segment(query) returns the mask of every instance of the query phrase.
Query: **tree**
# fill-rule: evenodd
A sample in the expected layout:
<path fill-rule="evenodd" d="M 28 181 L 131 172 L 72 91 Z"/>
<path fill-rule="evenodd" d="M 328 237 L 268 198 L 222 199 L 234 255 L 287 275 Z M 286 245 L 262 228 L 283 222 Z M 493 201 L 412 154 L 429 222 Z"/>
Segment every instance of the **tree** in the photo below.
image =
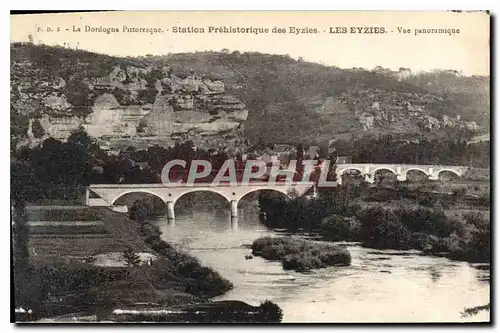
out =
<path fill-rule="evenodd" d="M 144 133 L 147 126 L 147 121 L 143 118 L 144 119 L 140 119 L 139 123 L 136 129 L 137 133 Z"/>
<path fill-rule="evenodd" d="M 32 132 L 34 137 L 38 139 L 43 137 L 45 135 L 45 131 L 39 120 L 40 119 L 35 119 L 32 124 Z"/>
<path fill-rule="evenodd" d="M 138 222 L 142 222 L 150 216 L 152 215 L 154 209 L 151 203 L 146 200 L 138 200 L 134 202 L 130 208 L 129 213 L 129 217 L 133 220 Z"/>
<path fill-rule="evenodd" d="M 91 103 L 90 96 L 91 90 L 83 80 L 82 78 L 75 77 L 67 82 L 66 93 L 67 101 L 76 108 L 88 108 Z"/>
<path fill-rule="evenodd" d="M 137 99 L 142 102 L 152 104 L 155 102 L 156 96 L 158 91 L 154 88 L 148 87 L 145 89 L 138 90 L 138 95 Z"/>
<path fill-rule="evenodd" d="M 87 152 L 92 142 L 92 140 L 85 130 L 84 126 L 80 126 L 76 131 L 72 132 L 67 141 L 69 145 L 74 145 L 75 147 L 79 147 L 85 150 Z"/>
<path fill-rule="evenodd" d="M 123 253 L 124 258 L 126 261 L 128 266 L 131 267 L 139 267 L 141 263 L 141 259 L 140 258 L 134 251 L 130 249 L 126 249 Z"/>

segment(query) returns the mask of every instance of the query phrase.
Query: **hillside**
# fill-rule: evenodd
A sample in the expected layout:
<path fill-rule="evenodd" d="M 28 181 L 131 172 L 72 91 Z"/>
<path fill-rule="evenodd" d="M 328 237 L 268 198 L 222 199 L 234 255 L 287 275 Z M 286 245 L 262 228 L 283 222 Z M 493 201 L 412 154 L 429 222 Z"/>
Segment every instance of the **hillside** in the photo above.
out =
<path fill-rule="evenodd" d="M 100 144 L 122 149 L 132 144 L 145 145 L 161 142 L 168 144 L 189 139 L 210 145 L 225 144 L 236 145 L 241 139 L 242 125 L 248 115 L 248 111 L 243 103 L 235 97 L 226 93 L 224 82 L 192 71 L 185 75 L 179 75 L 169 66 L 136 59 L 122 59 L 67 49 L 21 44 L 14 44 L 11 51 L 11 101 L 12 137 L 16 139 L 18 144 L 35 144 L 48 137 L 65 140 L 75 130 L 83 126 L 90 136 L 102 139 Z"/>
<path fill-rule="evenodd" d="M 368 71 L 360 68 L 343 69 L 295 60 L 287 56 L 232 52 L 204 52 L 135 58 L 121 58 L 68 49 L 26 44 L 11 44 L 11 136 L 18 142 L 33 142 L 49 135 L 64 139 L 73 129 L 83 125 L 91 135 L 102 138 L 105 144 L 115 145 L 163 143 L 188 139 L 208 145 L 240 145 L 244 141 L 242 135 L 254 142 L 262 138 L 267 141 L 289 143 L 318 141 L 354 135 L 389 133 L 410 136 L 443 136 L 461 130 L 483 134 L 489 132 L 489 77 L 465 77 L 451 71 L 445 71 L 417 74 L 403 68 L 396 72 L 381 68 Z"/>
<path fill-rule="evenodd" d="M 234 53 L 205 52 L 169 55 L 165 57 L 154 57 L 150 59 L 162 60 L 183 71 L 194 69 L 199 72 L 214 73 L 237 89 L 230 91 L 247 104 L 251 112 L 245 124 L 246 135 L 255 141 L 259 136 L 272 137 L 277 142 L 296 137 L 290 131 L 301 138 L 316 139 L 331 139 L 332 134 L 371 134 L 386 133 L 425 134 L 436 131 L 447 136 L 450 128 L 462 127 L 488 133 L 490 112 L 489 77 L 466 77 L 452 71 L 439 71 L 415 74 L 405 67 L 396 72 L 378 67 L 371 71 L 360 68 L 343 69 L 295 60 L 287 56 L 252 53 Z M 283 127 L 284 116 L 288 126 Z"/>

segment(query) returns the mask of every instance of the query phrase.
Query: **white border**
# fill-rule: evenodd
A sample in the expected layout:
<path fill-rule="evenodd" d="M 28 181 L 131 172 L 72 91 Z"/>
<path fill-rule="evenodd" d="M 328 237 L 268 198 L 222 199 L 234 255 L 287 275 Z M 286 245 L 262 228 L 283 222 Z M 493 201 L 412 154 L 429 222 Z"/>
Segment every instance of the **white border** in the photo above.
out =
<path fill-rule="evenodd" d="M 53 0 L 39 1 L 17 1 L 9 4 L 19 10 L 64 8 L 64 10 L 102 9 L 129 10 L 453 10 L 491 10 L 496 19 L 494 36 L 498 36 L 498 15 L 500 15 L 500 1 L 486 0 L 456 0 L 438 1 L 434 0 L 402 1 L 379 0 L 375 1 L 365 0 L 334 2 L 317 0 L 287 1 L 282 3 L 265 0 L 255 0 L 244 3 L 233 0 L 229 1 L 212 0 L 208 1 L 197 0 L 172 2 L 158 1 L 116 1 L 88 0 L 81 2 L 65 2 Z M 1 311 L 3 325 L 2 330 L 14 330 L 16 326 L 7 324 L 10 320 L 10 231 L 9 227 L 10 207 L 6 205 L 10 194 L 10 165 L 5 162 L 1 164 L 2 189 L 4 202 L 2 206 L 2 265 L 2 285 L 4 298 Z M 5 118 L 0 121 L 4 138 L 0 140 L 2 155 L 9 159 L 10 149 L 10 141 L 7 136 L 10 132 L 8 107 L 7 102 L 9 98 L 10 77 L 4 74 L 4 79 L 0 90 L 4 97 L 4 111 L 0 114 Z M 2 12 L 6 19 L 0 21 L 5 40 L 10 39 L 9 33 L 10 25 L 6 8 Z M 192 330 L 198 328 L 207 329 L 206 325 L 202 327 L 164 327 L 154 326 L 162 330 Z M 10 56 L 10 49 L 5 41 L 2 56 L 2 62 L 5 67 Z M 418 328 L 430 332 L 457 327 L 435 327 L 423 326 Z M 110 328 L 115 331 L 125 329 L 144 331 L 145 326 L 137 327 L 119 327 Z M 253 328 L 266 331 L 275 328 L 246 325 L 237 328 Z M 350 327 L 349 330 L 362 330 L 375 327 Z M 500 121 L 497 115 L 493 127 L 498 130 Z M 493 130 L 493 147 L 497 146 L 497 136 Z M 499 226 L 495 226 L 494 240 L 498 239 Z M 293 329 L 310 330 L 317 327 L 308 327 L 300 326 Z M 324 327 L 323 329 L 344 330 L 344 327 Z M 99 327 L 93 326 L 92 330 L 102 330 L 110 327 Z M 463 327 L 469 331 L 475 331 L 481 328 Z M 29 327 L 22 330 L 36 330 L 40 327 Z M 495 174 L 500 163 L 495 160 Z M 492 205 L 498 207 L 498 197 Z M 69 327 L 57 327 L 65 332 Z M 234 331 L 235 327 L 225 326 L 225 328 Z M 493 92 L 498 96 L 498 85 Z M 378 330 L 386 330 L 390 327 L 384 326 Z M 5 5 L 9 2 L 2 2 L 2 10 Z M 282 329 L 290 329 L 293 327 L 282 327 Z M 495 278 L 494 284 L 499 287 Z M 213 327 L 220 330 L 224 327 Z M 496 213 L 494 221 L 498 221 Z M 491 74 L 496 76 L 497 71 Z M 496 266 L 497 260 L 492 264 Z M 85 328 L 83 325 L 77 329 Z"/>

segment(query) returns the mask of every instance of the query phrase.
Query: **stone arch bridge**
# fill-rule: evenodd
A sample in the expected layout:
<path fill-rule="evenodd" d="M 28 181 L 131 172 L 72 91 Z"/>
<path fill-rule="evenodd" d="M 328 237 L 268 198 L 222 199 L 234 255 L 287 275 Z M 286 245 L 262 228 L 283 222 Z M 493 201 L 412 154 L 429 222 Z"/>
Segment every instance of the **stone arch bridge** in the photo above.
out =
<path fill-rule="evenodd" d="M 188 184 L 184 183 L 160 184 L 98 184 L 90 185 L 86 191 L 86 206 L 105 206 L 112 207 L 117 199 L 126 194 L 139 192 L 152 194 L 162 199 L 167 204 L 167 214 L 169 219 L 175 219 L 174 205 L 183 195 L 194 192 L 205 191 L 219 194 L 231 203 L 231 216 L 236 218 L 238 203 L 243 197 L 250 193 L 262 190 L 270 190 L 279 192 L 289 197 L 295 196 L 299 197 L 316 188 L 315 182 L 278 182 L 274 183 L 264 182 L 251 182 L 247 184 L 232 185 L 228 183 L 215 185 L 207 183 Z M 342 175 L 347 171 L 352 170 L 360 172 L 368 183 L 373 183 L 376 171 L 387 170 L 396 175 L 398 181 L 406 181 L 408 172 L 414 170 L 421 171 L 431 180 L 438 180 L 441 172 L 450 172 L 460 177 L 469 169 L 463 166 L 423 165 L 371 164 L 338 164 L 336 169 L 338 186 L 342 184 Z M 95 194 L 100 198 L 90 198 L 90 192 Z"/>
<path fill-rule="evenodd" d="M 183 196 L 189 193 L 206 191 L 218 194 L 231 203 L 231 217 L 237 217 L 237 212 L 238 202 L 245 196 L 253 192 L 264 190 L 268 190 L 280 192 L 288 197 L 299 197 L 304 195 L 309 191 L 315 188 L 315 184 L 312 182 L 277 183 L 273 184 L 266 182 L 251 182 L 247 184 L 239 184 L 236 186 L 228 184 L 223 184 L 213 185 L 205 183 L 194 184 L 176 183 L 167 185 L 163 184 L 98 184 L 90 185 L 86 191 L 86 205 L 91 206 L 105 206 L 112 207 L 117 199 L 129 193 L 149 193 L 162 199 L 167 204 L 167 214 L 169 219 L 175 219 L 174 205 Z M 98 198 L 90 198 L 90 191 L 100 197 Z"/>
<path fill-rule="evenodd" d="M 439 180 L 439 177 L 442 172 L 449 172 L 459 177 L 461 177 L 468 169 L 468 167 L 462 166 L 431 165 L 418 165 L 396 164 L 338 164 L 336 169 L 337 179 L 337 184 L 342 185 L 342 175 L 348 171 L 358 171 L 365 177 L 365 181 L 369 183 L 374 183 L 375 179 L 375 172 L 386 170 L 391 172 L 396 175 L 398 181 L 406 181 L 408 172 L 411 171 L 419 171 L 425 174 L 429 180 Z"/>

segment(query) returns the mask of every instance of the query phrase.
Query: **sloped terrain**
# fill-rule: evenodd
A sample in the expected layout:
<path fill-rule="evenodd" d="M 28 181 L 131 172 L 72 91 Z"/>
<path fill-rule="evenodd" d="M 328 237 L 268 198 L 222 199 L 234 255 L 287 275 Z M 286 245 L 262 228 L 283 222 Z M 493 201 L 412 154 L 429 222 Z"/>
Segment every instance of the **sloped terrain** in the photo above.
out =
<path fill-rule="evenodd" d="M 91 135 L 104 138 L 105 143 L 136 144 L 167 143 L 171 140 L 192 140 L 209 144 L 242 145 L 242 135 L 254 142 L 263 139 L 270 142 L 294 143 L 333 139 L 339 136 L 390 133 L 400 133 L 406 135 L 449 135 L 451 129 L 483 134 L 489 131 L 489 77 L 465 77 L 453 71 L 436 71 L 428 73 L 414 73 L 405 68 L 393 71 L 379 67 L 371 70 L 357 68 L 343 69 L 295 60 L 288 56 L 254 53 L 202 52 L 131 58 L 112 57 L 85 51 L 26 44 L 11 44 L 11 136 L 19 141 L 28 138 L 32 141 L 49 136 L 64 138 L 73 130 L 83 125 Z"/>

